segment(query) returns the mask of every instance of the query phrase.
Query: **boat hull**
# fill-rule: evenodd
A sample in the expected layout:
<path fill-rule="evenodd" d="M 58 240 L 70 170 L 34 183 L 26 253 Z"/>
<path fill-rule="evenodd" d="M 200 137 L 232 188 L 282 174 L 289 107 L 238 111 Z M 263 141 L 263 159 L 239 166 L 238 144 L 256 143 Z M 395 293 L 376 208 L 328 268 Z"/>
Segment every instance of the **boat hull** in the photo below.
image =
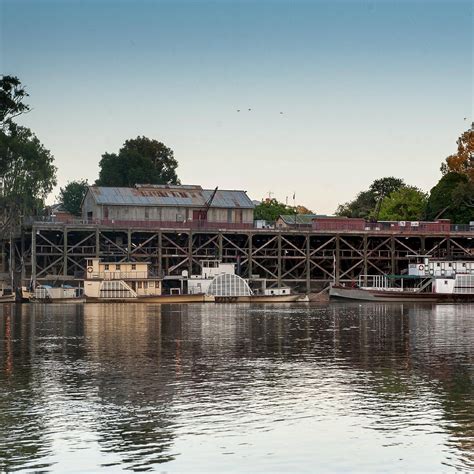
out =
<path fill-rule="evenodd" d="M 358 288 L 350 288 L 334 286 L 329 289 L 329 297 L 337 299 L 343 299 L 363 301 L 388 302 L 474 302 L 474 294 L 446 294 L 427 292 L 422 292 L 418 293 L 403 291 L 377 290 L 369 290 Z"/>
<path fill-rule="evenodd" d="M 0 303 L 10 303 L 15 302 L 16 298 L 15 295 L 6 295 L 4 296 L 0 296 Z"/>
<path fill-rule="evenodd" d="M 186 294 L 184 295 L 168 295 L 146 296 L 131 298 L 94 298 L 88 297 L 86 300 L 87 303 L 138 303 L 163 304 L 174 304 L 195 303 L 214 302 L 214 297 L 203 294 Z"/>
<path fill-rule="evenodd" d="M 308 299 L 303 296 L 299 295 L 253 295 L 251 296 L 229 296 L 231 297 L 217 296 L 215 298 L 215 302 L 218 303 L 281 303 L 303 301 L 308 301 Z"/>
<path fill-rule="evenodd" d="M 85 302 L 86 301 L 84 297 L 78 298 L 36 298 L 32 298 L 27 301 L 32 303 L 49 304 L 80 304 Z"/>

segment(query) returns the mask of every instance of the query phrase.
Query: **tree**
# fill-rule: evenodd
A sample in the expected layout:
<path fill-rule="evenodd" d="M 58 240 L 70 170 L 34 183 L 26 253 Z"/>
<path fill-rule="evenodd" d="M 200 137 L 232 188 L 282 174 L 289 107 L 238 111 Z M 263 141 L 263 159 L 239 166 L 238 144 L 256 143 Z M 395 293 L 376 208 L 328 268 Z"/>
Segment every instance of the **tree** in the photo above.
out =
<path fill-rule="evenodd" d="M 383 198 L 390 195 L 392 192 L 396 191 L 405 186 L 403 179 L 392 177 L 386 177 L 375 180 L 369 187 L 369 192 L 373 195 L 375 199 Z"/>
<path fill-rule="evenodd" d="M 45 199 L 56 184 L 56 168 L 53 163 L 54 159 L 50 151 L 45 148 L 34 134 L 27 128 L 15 126 L 9 135 L 0 131 L 0 154 L 5 160 L 7 164 L 1 175 L 3 190 L 1 201 L 1 206 L 4 212 L 3 219 L 4 226 L 17 224 L 22 216 L 34 214 L 43 206 Z"/>
<path fill-rule="evenodd" d="M 302 205 L 297 205 L 295 209 L 297 215 L 298 214 L 304 214 L 302 215 L 309 214 L 314 214 L 313 211 Z"/>
<path fill-rule="evenodd" d="M 139 184 L 180 184 L 176 171 L 178 163 L 174 156 L 173 151 L 162 143 L 155 140 L 140 136 L 135 139 L 127 140 L 117 154 L 113 153 L 104 153 L 99 164 L 100 169 L 99 174 L 99 178 L 95 183 L 104 186 L 118 186 L 129 187 Z"/>
<path fill-rule="evenodd" d="M 376 205 L 376 201 L 372 192 L 368 191 L 362 191 L 357 194 L 355 199 L 344 204 L 339 205 L 335 213 L 335 214 L 339 216 L 343 216 L 353 218 L 368 218 L 374 210 Z"/>
<path fill-rule="evenodd" d="M 0 130 L 5 131 L 13 124 L 12 119 L 31 110 L 28 105 L 23 103 L 23 101 L 28 95 L 18 78 L 14 76 L 2 75 L 0 78 Z"/>
<path fill-rule="evenodd" d="M 375 180 L 370 186 L 368 190 L 359 192 L 355 199 L 346 203 L 339 205 L 336 211 L 336 215 L 357 218 L 368 218 L 373 217 L 378 203 L 379 201 L 393 192 L 405 186 L 404 180 L 392 177 L 386 177 Z"/>
<path fill-rule="evenodd" d="M 259 220 L 273 221 L 277 220 L 280 215 L 289 214 L 294 214 L 294 208 L 286 205 L 280 202 L 274 198 L 270 198 L 263 201 L 255 207 L 254 214 L 254 219 Z"/>
<path fill-rule="evenodd" d="M 461 224 L 467 224 L 474 219 L 474 183 L 470 182 L 467 175 L 453 172 L 447 172 L 431 190 L 426 209 L 426 219 L 433 219 L 442 218 L 449 219 L 454 223 Z"/>
<path fill-rule="evenodd" d="M 457 141 L 458 148 L 456 153 L 448 157 L 442 165 L 441 168 L 442 173 L 445 174 L 452 172 L 465 175 L 471 182 L 474 182 L 474 124 L 473 122 L 471 129 L 463 133 Z"/>
<path fill-rule="evenodd" d="M 428 197 L 426 193 L 415 187 L 411 186 L 406 186 L 396 191 L 394 191 L 388 196 L 383 199 L 380 210 L 379 217 L 380 220 L 408 221 L 412 220 L 417 221 L 423 218 L 425 211 Z"/>
<path fill-rule="evenodd" d="M 86 193 L 88 188 L 88 184 L 87 180 L 80 180 L 68 182 L 64 188 L 60 188 L 60 193 L 58 199 L 61 204 L 65 210 L 73 215 L 77 216 L 81 216 L 81 207 L 82 201 Z"/>

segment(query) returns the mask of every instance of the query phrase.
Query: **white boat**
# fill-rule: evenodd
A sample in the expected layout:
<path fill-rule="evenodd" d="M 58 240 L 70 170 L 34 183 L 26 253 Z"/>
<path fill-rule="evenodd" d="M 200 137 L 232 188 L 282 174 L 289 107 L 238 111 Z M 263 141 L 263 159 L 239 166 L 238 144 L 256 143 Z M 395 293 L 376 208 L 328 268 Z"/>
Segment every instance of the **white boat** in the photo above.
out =
<path fill-rule="evenodd" d="M 0 281 L 0 303 L 10 303 L 15 302 L 16 298 L 15 295 L 10 286 L 9 286 L 2 281 L 1 283 Z"/>
<path fill-rule="evenodd" d="M 329 291 L 329 297 L 355 300 L 393 302 L 474 302 L 474 261 L 432 260 L 426 258 L 423 263 L 409 264 L 408 275 L 361 275 L 357 283 L 342 285 L 332 285 Z"/>
<path fill-rule="evenodd" d="M 82 289 L 80 288 L 64 285 L 60 287 L 54 287 L 46 284 L 37 286 L 30 296 L 29 301 L 35 303 L 83 303 L 85 300 Z"/>
<path fill-rule="evenodd" d="M 266 288 L 266 280 L 259 279 L 261 287 L 255 290 L 250 289 L 249 281 L 236 274 L 235 269 L 235 265 L 231 263 L 223 263 L 217 260 L 205 260 L 201 262 L 201 274 L 188 276 L 187 270 L 182 275 L 188 294 L 199 293 L 204 293 L 209 297 L 214 298 L 214 302 L 243 302 L 266 303 L 307 301 L 307 297 L 300 295 L 292 294 L 291 289 L 287 287 L 280 287 Z"/>

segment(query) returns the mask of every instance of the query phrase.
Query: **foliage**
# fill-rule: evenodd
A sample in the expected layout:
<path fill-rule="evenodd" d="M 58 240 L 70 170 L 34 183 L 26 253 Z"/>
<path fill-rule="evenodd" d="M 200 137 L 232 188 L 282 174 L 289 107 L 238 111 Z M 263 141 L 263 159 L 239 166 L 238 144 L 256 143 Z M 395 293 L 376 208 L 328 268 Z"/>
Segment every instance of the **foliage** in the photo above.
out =
<path fill-rule="evenodd" d="M 1 206 L 4 212 L 3 219 L 4 224 L 13 224 L 18 222 L 20 217 L 35 213 L 43 205 L 44 200 L 56 184 L 56 168 L 53 163 L 53 156 L 40 142 L 36 136 L 28 128 L 13 126 L 10 135 L 0 131 L 0 154 L 6 161 L 6 166 L 1 175 L 3 187 Z"/>
<path fill-rule="evenodd" d="M 462 134 L 457 141 L 458 148 L 456 153 L 448 157 L 442 165 L 440 170 L 445 174 L 452 172 L 462 174 L 466 176 L 472 182 L 474 182 L 474 123 L 470 130 L 468 130 Z"/>
<path fill-rule="evenodd" d="M 120 186 L 127 187 L 139 184 L 180 184 L 176 171 L 178 163 L 174 156 L 173 151 L 162 143 L 142 136 L 135 139 L 127 140 L 117 154 L 113 153 L 104 153 L 99 164 L 100 169 L 99 174 L 99 178 L 95 183 L 104 186 Z"/>
<path fill-rule="evenodd" d="M 441 218 L 450 219 L 453 223 L 466 224 L 474 220 L 474 183 L 470 182 L 467 176 L 463 174 L 453 172 L 449 172 L 443 176 L 437 184 L 431 189 L 426 210 L 426 218 L 431 219 Z"/>
<path fill-rule="evenodd" d="M 383 198 L 390 195 L 392 192 L 396 191 L 405 186 L 404 180 L 398 178 L 392 177 L 386 177 L 375 180 L 369 187 L 369 192 L 373 195 L 375 199 Z"/>
<path fill-rule="evenodd" d="M 410 221 L 423 220 L 428 197 L 426 193 L 415 187 L 411 186 L 405 186 L 393 192 L 388 196 L 384 197 L 382 202 L 379 215 L 379 220 Z"/>
<path fill-rule="evenodd" d="M 88 188 L 88 184 L 87 180 L 80 180 L 68 182 L 64 188 L 60 188 L 60 193 L 58 197 L 59 202 L 60 202 L 65 210 L 70 213 L 77 216 L 81 216 L 81 207 L 82 201 L 86 193 Z"/>
<path fill-rule="evenodd" d="M 285 214 L 291 214 L 295 212 L 292 207 L 288 206 L 274 198 L 270 198 L 263 201 L 255 207 L 254 214 L 254 219 L 259 220 L 273 221 L 277 220 L 280 215 Z"/>
<path fill-rule="evenodd" d="M 339 205 L 336 211 L 336 215 L 357 218 L 369 218 L 373 216 L 376 210 L 377 204 L 384 196 L 388 196 L 393 192 L 405 186 L 404 180 L 392 177 L 386 177 L 375 180 L 370 186 L 368 190 L 359 192 L 355 199 L 344 204 Z"/>
<path fill-rule="evenodd" d="M 296 209 L 296 214 L 304 214 L 302 215 L 309 214 L 313 214 L 313 211 L 302 205 L 296 205 L 295 209 L 294 207 L 293 209 L 293 213 Z"/>
<path fill-rule="evenodd" d="M 12 119 L 21 114 L 29 111 L 30 107 L 22 102 L 28 95 L 18 78 L 14 76 L 2 75 L 0 78 L 0 130 L 5 131 L 13 124 Z"/>

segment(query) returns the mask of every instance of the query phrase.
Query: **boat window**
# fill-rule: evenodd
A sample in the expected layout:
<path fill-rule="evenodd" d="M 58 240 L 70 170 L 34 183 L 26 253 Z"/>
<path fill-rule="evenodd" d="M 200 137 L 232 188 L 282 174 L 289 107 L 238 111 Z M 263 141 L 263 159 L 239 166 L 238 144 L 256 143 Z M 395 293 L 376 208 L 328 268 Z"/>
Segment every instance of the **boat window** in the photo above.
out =
<path fill-rule="evenodd" d="M 120 271 L 120 265 L 116 265 L 116 270 L 119 271 Z"/>
<path fill-rule="evenodd" d="M 440 263 L 435 264 L 438 266 L 436 267 L 440 267 Z"/>
<path fill-rule="evenodd" d="M 137 288 L 141 289 L 142 287 L 142 282 L 138 282 L 137 287 Z"/>
<path fill-rule="evenodd" d="M 132 270 L 136 270 L 136 264 L 132 264 L 131 266 Z"/>
<path fill-rule="evenodd" d="M 148 283 L 147 282 L 143 282 L 143 287 L 145 290 L 148 286 Z"/>
<path fill-rule="evenodd" d="M 104 266 L 104 270 L 108 271 L 109 269 L 109 264 L 105 264 Z"/>
<path fill-rule="evenodd" d="M 448 267 L 452 267 L 452 263 L 448 263 Z"/>

